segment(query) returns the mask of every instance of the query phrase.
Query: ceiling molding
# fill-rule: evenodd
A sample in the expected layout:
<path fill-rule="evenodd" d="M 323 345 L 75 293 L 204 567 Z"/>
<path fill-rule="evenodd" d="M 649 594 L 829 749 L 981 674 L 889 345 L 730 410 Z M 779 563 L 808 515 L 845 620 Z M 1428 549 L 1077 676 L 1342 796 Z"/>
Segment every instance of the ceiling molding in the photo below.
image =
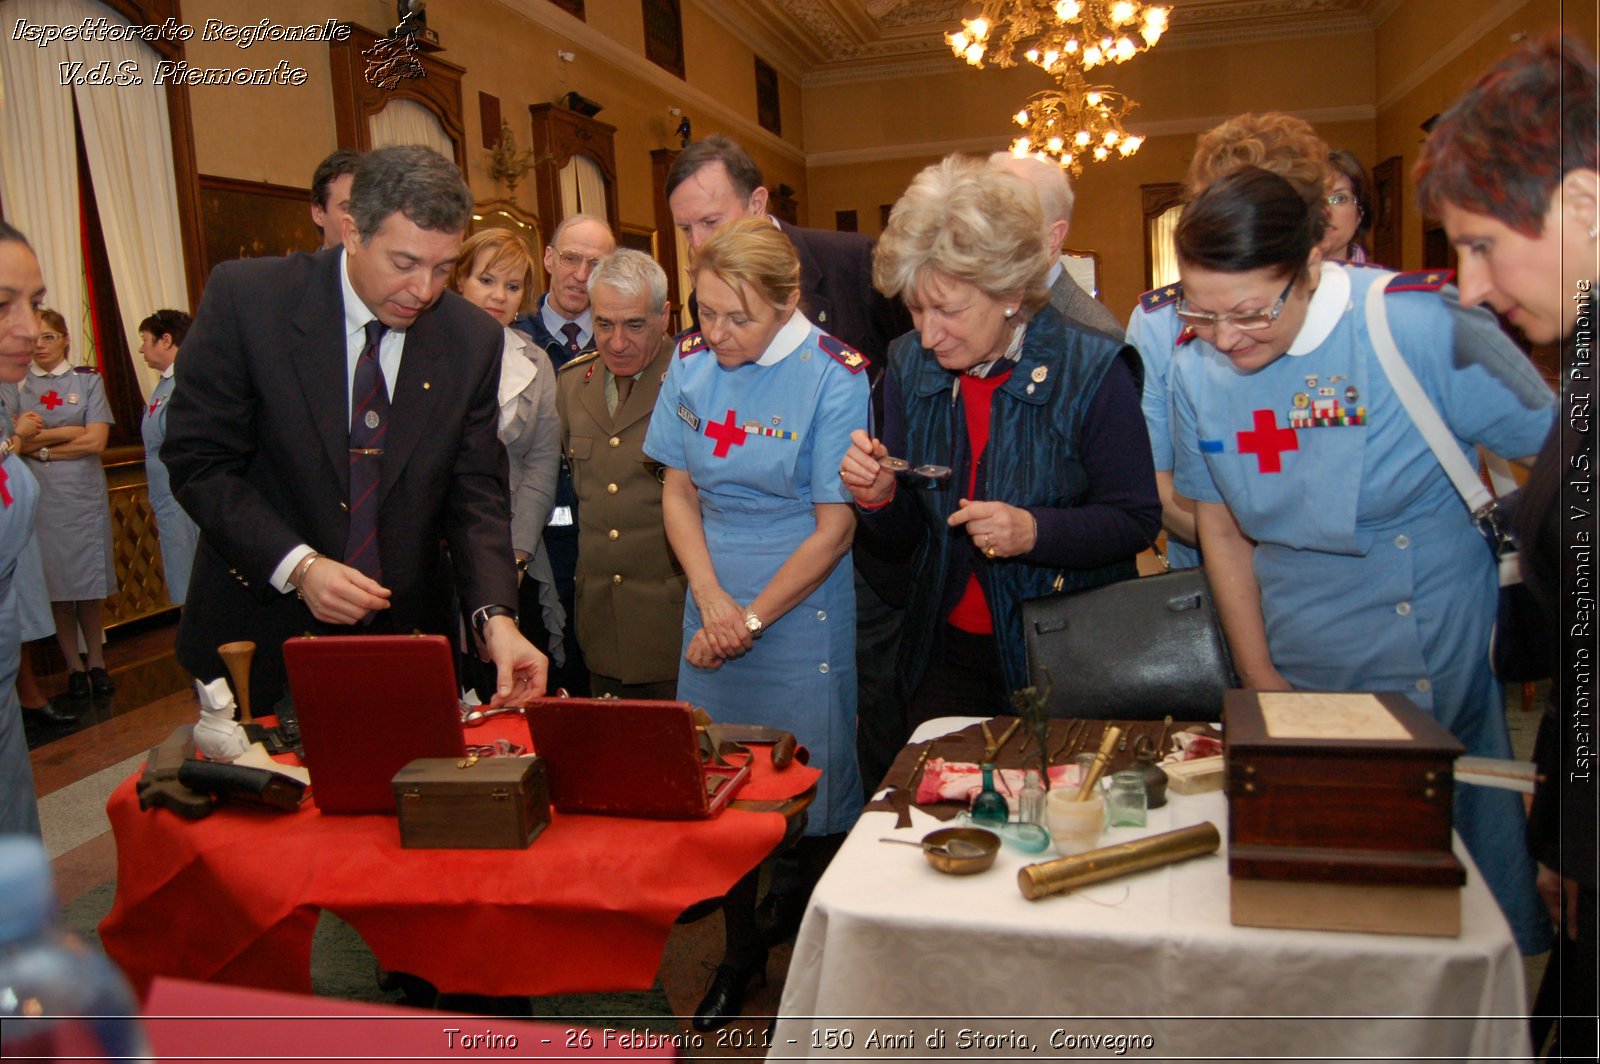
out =
<path fill-rule="evenodd" d="M 576 47 L 591 53 L 597 58 L 654 86 L 686 110 L 694 109 L 691 117 L 708 116 L 730 129 L 747 148 L 758 145 L 795 163 L 804 164 L 807 156 L 802 148 L 772 133 L 711 95 L 676 77 L 639 54 L 625 47 L 562 10 L 548 0 L 498 0 L 502 5 L 527 18 L 532 22 L 566 38 Z M 586 85 L 578 89 L 588 95 L 603 96 L 603 86 Z"/>
<path fill-rule="evenodd" d="M 1500 0 L 1435 51 L 1430 59 L 1416 68 L 1381 95 L 1377 102 L 1377 110 L 1382 111 L 1393 106 L 1424 82 L 1468 49 L 1483 39 L 1493 27 L 1509 18 L 1526 5 L 1524 0 Z"/>
<path fill-rule="evenodd" d="M 750 45 L 763 59 L 792 81 L 801 82 L 807 71 L 828 60 L 829 54 L 798 26 L 779 15 L 782 25 L 774 25 L 774 11 L 759 0 L 701 0 L 700 9 L 736 37 Z"/>
<path fill-rule="evenodd" d="M 947 51 L 942 54 L 904 58 L 888 58 L 856 61 L 847 65 L 830 65 L 813 70 L 805 76 L 802 85 L 807 88 L 843 84 L 911 78 L 959 73 L 970 68 Z"/>
<path fill-rule="evenodd" d="M 919 158 L 941 158 L 951 153 L 984 154 L 1007 149 L 1012 141 L 1012 134 L 922 142 L 808 153 L 807 169 Z M 1196 136 L 1234 117 L 1233 114 L 1146 123 L 1128 131 L 1147 137 Z M 1288 112 L 1315 126 L 1351 122 L 1374 121 L 1376 112 L 1370 104 L 1342 107 L 1310 109 Z"/>

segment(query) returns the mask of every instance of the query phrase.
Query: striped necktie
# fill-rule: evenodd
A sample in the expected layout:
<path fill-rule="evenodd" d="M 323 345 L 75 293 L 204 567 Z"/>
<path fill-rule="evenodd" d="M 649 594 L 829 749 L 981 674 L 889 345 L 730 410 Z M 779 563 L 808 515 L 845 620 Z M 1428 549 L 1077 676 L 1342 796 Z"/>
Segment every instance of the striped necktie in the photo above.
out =
<path fill-rule="evenodd" d="M 387 326 L 375 319 L 365 324 L 366 343 L 358 359 L 352 389 L 352 412 L 349 439 L 349 532 L 343 561 L 378 582 L 382 575 L 378 537 L 378 493 L 384 442 L 390 410 L 389 399 L 379 361 L 379 349 Z"/>

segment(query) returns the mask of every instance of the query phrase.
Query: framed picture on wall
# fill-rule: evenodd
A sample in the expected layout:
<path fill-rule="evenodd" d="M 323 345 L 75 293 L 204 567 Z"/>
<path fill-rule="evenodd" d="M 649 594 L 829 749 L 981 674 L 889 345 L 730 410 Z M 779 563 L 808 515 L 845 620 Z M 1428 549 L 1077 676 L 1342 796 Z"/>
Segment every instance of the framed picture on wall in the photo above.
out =
<path fill-rule="evenodd" d="M 646 55 L 651 61 L 681 79 L 685 77 L 684 51 L 680 0 L 642 0 Z"/>
<path fill-rule="evenodd" d="M 309 191 L 300 188 L 200 175 L 200 206 L 205 274 L 220 262 L 238 258 L 280 256 L 299 251 L 317 251 L 322 245 L 322 233 L 311 221 Z"/>
<path fill-rule="evenodd" d="M 777 71 L 758 56 L 754 58 L 757 113 L 760 126 L 777 135 L 781 135 L 781 104 Z"/>

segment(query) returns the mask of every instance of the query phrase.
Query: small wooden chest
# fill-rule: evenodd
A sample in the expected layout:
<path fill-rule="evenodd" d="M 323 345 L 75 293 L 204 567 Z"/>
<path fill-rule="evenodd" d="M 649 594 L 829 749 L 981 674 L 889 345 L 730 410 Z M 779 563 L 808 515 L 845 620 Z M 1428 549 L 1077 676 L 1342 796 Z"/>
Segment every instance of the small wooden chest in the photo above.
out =
<path fill-rule="evenodd" d="M 483 758 L 470 763 L 448 758 L 421 758 L 411 761 L 392 778 L 403 848 L 526 848 L 551 819 L 545 761 L 540 756 Z"/>
<path fill-rule="evenodd" d="M 1233 878 L 1395 886 L 1458 887 L 1465 883 L 1465 870 L 1452 851 L 1453 763 L 1464 748 L 1445 728 L 1399 694 L 1281 693 L 1232 690 L 1225 695 L 1224 743 L 1229 823 L 1229 871 Z"/>

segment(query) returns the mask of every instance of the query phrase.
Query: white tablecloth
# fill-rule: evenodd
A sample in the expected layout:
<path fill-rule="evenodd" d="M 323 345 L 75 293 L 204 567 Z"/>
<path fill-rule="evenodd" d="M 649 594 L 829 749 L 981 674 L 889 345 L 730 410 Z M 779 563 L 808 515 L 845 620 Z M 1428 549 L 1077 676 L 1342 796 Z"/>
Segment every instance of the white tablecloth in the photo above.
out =
<path fill-rule="evenodd" d="M 1019 867 L 1055 854 L 1025 855 L 1006 845 L 991 871 L 970 877 L 942 876 L 916 850 L 879 843 L 883 835 L 915 840 L 941 823 L 913 808 L 914 827 L 896 832 L 892 812 L 865 813 L 816 889 L 794 948 L 769 1060 L 810 1056 L 999 1059 L 1301 1058 L 1395 1060 L 1414 1056 L 1504 1060 L 1529 1056 L 1523 964 L 1510 931 L 1458 839 L 1456 852 L 1468 869 L 1459 939 L 1234 927 L 1230 922 L 1226 846 L 1218 853 L 1034 902 L 1024 900 L 1015 881 Z M 1106 845 L 1210 820 L 1226 839 L 1226 800 L 1215 794 L 1172 797 L 1167 806 L 1150 812 L 1148 827 L 1107 830 Z"/>

